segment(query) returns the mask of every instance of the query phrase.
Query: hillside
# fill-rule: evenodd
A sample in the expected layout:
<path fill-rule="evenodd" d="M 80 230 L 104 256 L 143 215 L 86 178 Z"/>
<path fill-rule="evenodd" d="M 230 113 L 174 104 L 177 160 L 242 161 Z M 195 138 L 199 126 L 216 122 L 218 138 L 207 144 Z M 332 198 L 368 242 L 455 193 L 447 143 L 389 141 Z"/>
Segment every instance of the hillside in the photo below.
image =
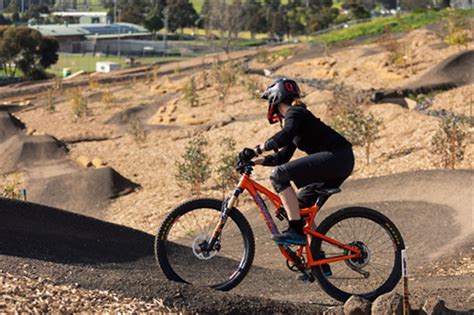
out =
<path fill-rule="evenodd" d="M 103 221 L 139 230 L 140 235 L 154 234 L 168 210 L 192 196 L 188 188 L 180 186 L 176 179 L 176 161 L 180 159 L 189 140 L 201 135 L 209 141 L 206 151 L 211 158 L 211 169 L 215 170 L 220 155 L 225 153 L 219 142 L 228 136 L 236 140 L 236 150 L 262 142 L 279 130 L 279 125 L 270 126 L 266 119 L 267 102 L 258 99 L 259 92 L 277 77 L 290 77 L 300 82 L 305 101 L 312 112 L 330 125 L 333 121 L 333 111 L 342 86 L 347 92 L 343 96 L 363 99 L 361 109 L 383 121 L 378 136 L 372 144 L 368 164 L 364 146 L 354 146 L 356 166 L 349 182 L 342 186 L 343 193 L 331 200 L 328 210 L 354 203 L 372 206 L 393 217 L 413 251 L 413 281 L 415 305 L 421 305 L 426 297 L 435 294 L 445 299 L 451 308 L 473 309 L 469 296 L 472 291 L 473 258 L 472 250 L 472 188 L 469 181 L 472 177 L 472 128 L 468 125 L 463 159 L 456 164 L 456 170 L 443 171 L 439 156 L 432 152 L 431 139 L 438 130 L 443 114 L 452 113 L 459 119 L 472 119 L 474 82 L 472 78 L 472 40 L 466 47 L 448 46 L 432 30 L 421 29 L 392 40 L 403 49 L 401 61 L 393 62 L 393 52 L 382 42 L 359 43 L 327 49 L 318 44 L 299 44 L 283 52 L 259 50 L 257 54 L 224 62 L 213 56 L 195 59 L 189 70 L 177 64 L 167 65 L 167 74 L 150 72 L 143 78 L 104 84 L 90 78 L 89 84 L 73 89 L 58 89 L 46 94 L 35 95 L 20 104 L 1 105 L 1 112 L 11 111 L 24 125 L 9 116 L 9 133 L 4 137 L 0 131 L 0 148 L 9 147 L 8 143 L 28 143 L 47 142 L 50 151 L 35 151 L 43 157 L 41 163 L 11 165 L 0 181 L 0 186 L 15 177 L 19 178 L 15 188 L 26 187 L 30 201 L 88 215 L 101 220 L 93 233 L 103 230 Z M 162 307 L 159 301 L 150 302 L 163 291 L 167 298 L 165 306 L 188 307 L 195 291 L 187 287 L 168 285 L 154 269 L 152 278 L 138 271 L 155 268 L 153 258 L 141 256 L 129 266 L 126 262 L 112 262 L 104 268 L 108 281 L 101 285 L 95 278 L 100 272 L 94 269 L 94 257 L 84 266 L 47 257 L 26 257 L 32 261 L 21 261 L 25 254 L 5 253 L 9 241 L 2 242 L 0 257 L 0 278 L 10 287 L 16 284 L 30 288 L 36 280 L 38 269 L 41 278 L 56 279 L 57 283 L 42 282 L 41 289 L 64 292 L 70 289 L 56 285 L 79 283 L 86 290 L 112 290 L 111 294 L 99 295 L 104 303 L 125 297 L 122 303 L 133 303 L 134 310 L 147 310 L 146 302 L 154 303 L 151 307 Z M 243 307 L 259 306 L 262 311 L 274 306 L 284 312 L 288 298 L 284 284 L 293 283 L 293 274 L 288 273 L 281 259 L 264 240 L 257 249 L 275 264 L 268 269 L 260 257 L 251 276 L 230 295 L 216 294 L 226 302 L 234 299 Z M 367 101 L 377 90 L 389 93 L 426 85 L 426 74 L 452 84 L 459 75 L 464 79 L 442 89 L 435 89 L 414 101 L 415 96 L 383 98 L 377 103 Z M 321 292 L 308 291 L 304 284 L 296 283 L 294 292 L 306 292 L 290 296 L 296 301 L 307 301 L 309 310 L 320 310 L 321 304 L 335 302 Z M 242 202 L 238 207 L 247 215 L 260 239 L 267 237 L 253 204 Z M 202 195 L 222 198 L 214 170 L 211 178 L 202 188 Z M 101 174 L 101 189 L 88 185 L 75 174 Z M 270 168 L 256 168 L 253 178 L 269 187 Z M 69 174 L 67 184 L 75 188 L 68 193 L 57 175 Z M 190 79 L 194 80 L 196 106 L 190 106 Z M 273 279 L 267 289 L 261 291 L 252 285 Z M 463 64 L 439 68 L 449 59 L 462 60 Z M 9 202 L 0 201 L 0 208 L 12 210 Z M 116 282 L 126 276 L 127 289 Z M 50 249 L 41 247 L 40 254 L 51 253 Z M 212 311 L 200 305 L 195 311 Z M 147 283 L 142 287 L 135 276 Z M 81 294 L 95 296 L 89 291 L 81 291 Z M 73 200 L 93 200 L 84 204 Z M 41 211 L 57 211 L 47 207 Z M 135 270 L 137 274 L 129 275 L 129 270 Z M 155 279 L 161 285 L 154 288 Z M 57 186 L 43 185 L 46 181 Z M 116 226 L 110 225 L 112 235 Z"/>

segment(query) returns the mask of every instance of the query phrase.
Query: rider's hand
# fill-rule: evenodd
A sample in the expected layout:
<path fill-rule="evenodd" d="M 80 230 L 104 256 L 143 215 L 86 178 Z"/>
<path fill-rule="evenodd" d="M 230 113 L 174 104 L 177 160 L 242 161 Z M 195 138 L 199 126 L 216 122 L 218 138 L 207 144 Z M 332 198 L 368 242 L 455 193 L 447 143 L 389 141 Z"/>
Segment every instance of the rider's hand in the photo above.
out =
<path fill-rule="evenodd" d="M 239 160 L 244 161 L 251 161 L 254 157 L 258 156 L 257 155 L 254 149 L 248 148 L 244 148 L 239 154 Z"/>

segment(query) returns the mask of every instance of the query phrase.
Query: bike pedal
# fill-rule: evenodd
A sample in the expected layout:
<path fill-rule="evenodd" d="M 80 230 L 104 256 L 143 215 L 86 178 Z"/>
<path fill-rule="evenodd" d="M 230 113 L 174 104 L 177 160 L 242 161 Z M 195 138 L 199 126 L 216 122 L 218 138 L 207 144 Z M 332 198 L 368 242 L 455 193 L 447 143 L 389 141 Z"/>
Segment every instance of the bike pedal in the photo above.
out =
<path fill-rule="evenodd" d="M 307 283 L 311 283 L 315 281 L 314 277 L 308 275 L 303 273 L 299 273 L 295 278 L 300 281 Z"/>

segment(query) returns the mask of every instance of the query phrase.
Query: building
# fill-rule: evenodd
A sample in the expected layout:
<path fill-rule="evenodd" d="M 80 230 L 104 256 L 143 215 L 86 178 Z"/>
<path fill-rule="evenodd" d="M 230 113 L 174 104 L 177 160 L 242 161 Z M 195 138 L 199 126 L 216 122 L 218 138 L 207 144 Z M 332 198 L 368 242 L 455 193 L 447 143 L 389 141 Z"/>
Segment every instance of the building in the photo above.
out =
<path fill-rule="evenodd" d="M 95 46 L 99 44 L 103 41 L 113 41 L 146 39 L 150 39 L 152 35 L 148 30 L 138 25 L 127 23 L 101 24 L 70 24 L 48 25 L 30 25 L 30 27 L 39 31 L 44 36 L 56 37 L 60 45 L 60 52 L 77 53 L 84 53 L 83 47 L 88 46 Z"/>

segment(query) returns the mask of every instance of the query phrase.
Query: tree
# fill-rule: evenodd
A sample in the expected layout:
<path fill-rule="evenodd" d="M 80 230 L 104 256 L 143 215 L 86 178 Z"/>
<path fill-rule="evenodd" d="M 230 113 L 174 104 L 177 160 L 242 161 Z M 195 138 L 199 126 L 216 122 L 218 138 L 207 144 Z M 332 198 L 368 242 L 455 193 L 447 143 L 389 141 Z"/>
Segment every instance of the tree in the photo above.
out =
<path fill-rule="evenodd" d="M 157 31 L 158 31 L 164 27 L 162 12 L 157 4 L 150 12 L 145 19 L 144 24 L 145 28 L 146 28 L 152 32 L 154 37 L 155 37 Z"/>
<path fill-rule="evenodd" d="M 263 8 L 260 2 L 258 2 L 255 0 L 249 0 L 244 3 L 242 10 L 243 28 L 251 33 L 252 40 L 257 33 L 265 33 L 267 30 L 267 22 L 263 13 Z"/>
<path fill-rule="evenodd" d="M 129 3 L 122 9 L 121 16 L 120 21 L 121 21 L 134 24 L 142 24 L 143 22 L 144 13 L 143 6 L 139 4 L 135 3 Z"/>
<path fill-rule="evenodd" d="M 58 58 L 57 52 L 60 46 L 55 38 L 43 37 L 39 31 L 26 27 L 0 27 L 0 68 L 7 76 L 12 77 L 16 75 L 18 70 L 21 70 L 24 76 L 30 79 L 41 79 L 45 77 L 45 69 L 57 62 Z"/>
<path fill-rule="evenodd" d="M 189 0 L 176 0 L 168 4 L 169 13 L 169 17 L 168 28 L 171 32 L 175 32 L 176 30 L 181 29 L 182 34 L 185 27 L 194 27 L 196 22 L 199 18 L 199 16 L 195 10 L 192 4 Z"/>
<path fill-rule="evenodd" d="M 244 26 L 243 15 L 243 10 L 242 5 L 240 0 L 236 0 L 231 4 L 226 3 L 226 1 L 221 0 L 217 1 L 212 1 L 210 5 L 210 12 L 208 13 L 209 21 L 208 23 L 214 27 L 220 30 L 221 36 L 225 38 L 225 49 L 227 53 L 230 48 L 232 41 L 237 39 L 238 33 L 242 30 Z"/>

